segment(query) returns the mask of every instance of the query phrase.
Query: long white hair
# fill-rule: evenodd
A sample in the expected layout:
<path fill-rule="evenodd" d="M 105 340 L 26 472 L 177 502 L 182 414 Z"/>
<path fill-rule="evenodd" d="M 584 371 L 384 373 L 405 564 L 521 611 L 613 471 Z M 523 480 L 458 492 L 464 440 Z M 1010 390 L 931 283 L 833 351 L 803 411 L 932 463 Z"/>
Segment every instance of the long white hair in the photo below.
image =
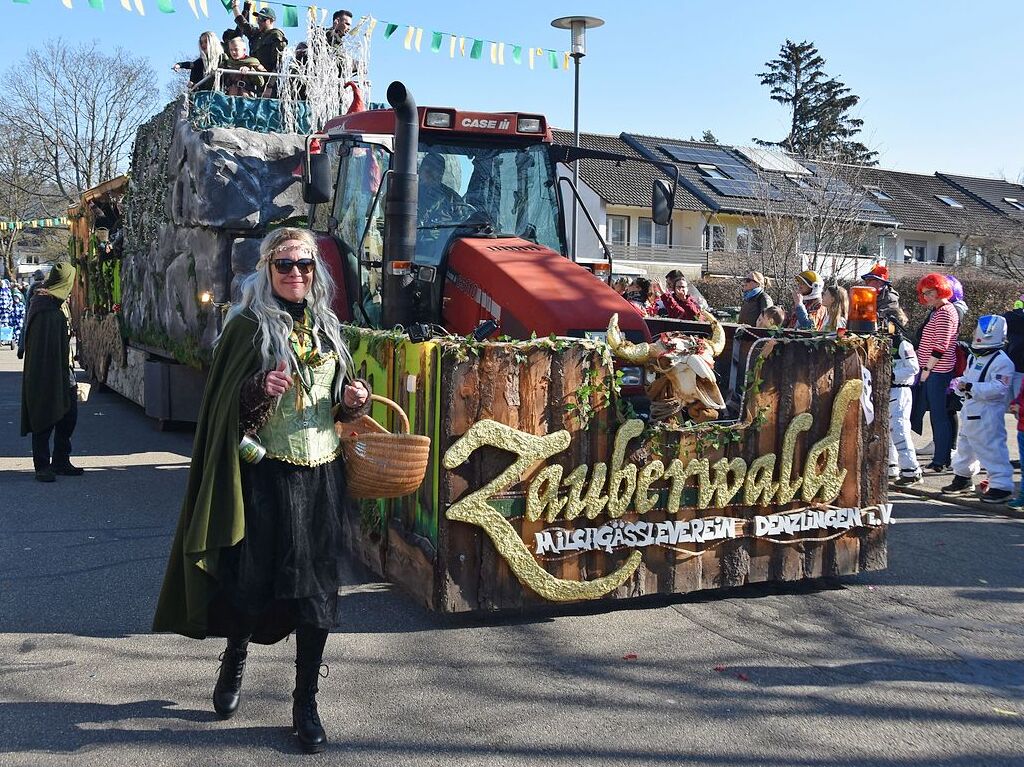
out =
<path fill-rule="evenodd" d="M 214 32 L 206 31 L 200 35 L 200 56 L 203 66 L 203 73 L 204 77 L 212 75 L 214 70 L 219 64 L 224 52 L 221 40 Z M 202 44 L 205 40 L 206 45 L 204 50 Z"/>
<path fill-rule="evenodd" d="M 335 284 L 327 267 L 317 256 L 316 240 L 308 230 L 293 228 L 281 228 L 273 231 L 264 238 L 260 246 L 260 256 L 255 271 L 244 280 L 241 287 L 241 300 L 228 311 L 226 325 L 234 317 L 247 311 L 257 320 L 260 329 L 253 341 L 259 340 L 261 360 L 265 370 L 274 370 L 280 361 L 285 361 L 290 371 L 295 371 L 299 364 L 289 340 L 294 324 L 290 315 L 280 306 L 273 293 L 271 279 L 271 260 L 276 247 L 289 240 L 296 240 L 309 249 L 316 262 L 311 287 L 306 299 L 313 321 L 313 343 L 317 351 L 325 351 L 321 345 L 324 338 L 340 360 L 340 373 L 334 380 L 334 395 L 341 402 L 344 379 L 348 377 L 353 369 L 352 358 L 341 334 L 340 321 L 331 307 L 335 293 Z"/>

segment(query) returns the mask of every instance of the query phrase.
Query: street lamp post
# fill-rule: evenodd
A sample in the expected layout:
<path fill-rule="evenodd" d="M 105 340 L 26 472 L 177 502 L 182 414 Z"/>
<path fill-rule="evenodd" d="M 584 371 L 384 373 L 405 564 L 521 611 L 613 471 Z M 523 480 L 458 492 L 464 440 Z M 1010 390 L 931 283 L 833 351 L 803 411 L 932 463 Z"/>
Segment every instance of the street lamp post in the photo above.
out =
<path fill-rule="evenodd" d="M 574 115 L 573 120 L 574 146 L 579 149 L 580 143 L 579 120 L 580 61 L 586 54 L 586 29 L 603 26 L 604 21 L 599 18 L 588 16 L 569 16 L 557 18 L 551 22 L 552 26 L 561 29 L 569 29 L 571 33 L 571 51 L 570 55 L 574 61 Z M 571 256 L 575 263 L 577 256 L 578 226 L 577 208 L 578 199 L 574 194 L 572 213 L 572 233 Z M 572 163 L 572 174 L 573 184 L 577 190 L 579 186 L 578 173 L 578 159 Z"/>

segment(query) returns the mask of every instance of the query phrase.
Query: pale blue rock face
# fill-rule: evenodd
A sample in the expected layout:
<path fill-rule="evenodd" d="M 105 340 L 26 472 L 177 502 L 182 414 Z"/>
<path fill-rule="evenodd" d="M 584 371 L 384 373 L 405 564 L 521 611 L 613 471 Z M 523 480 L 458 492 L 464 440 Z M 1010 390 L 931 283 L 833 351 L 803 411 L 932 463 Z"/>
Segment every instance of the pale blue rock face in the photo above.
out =
<path fill-rule="evenodd" d="M 138 130 L 133 151 L 129 187 L 124 203 L 125 239 L 122 269 L 122 314 L 129 333 L 165 337 L 173 342 L 197 342 L 200 349 L 210 349 L 218 331 L 209 309 L 201 305 L 197 296 L 208 291 L 218 303 L 237 297 L 240 281 L 255 268 L 259 241 L 268 223 L 305 213 L 300 181 L 292 175 L 303 152 L 303 137 L 297 134 L 262 133 L 240 128 L 193 129 L 182 102 L 174 102 Z"/>

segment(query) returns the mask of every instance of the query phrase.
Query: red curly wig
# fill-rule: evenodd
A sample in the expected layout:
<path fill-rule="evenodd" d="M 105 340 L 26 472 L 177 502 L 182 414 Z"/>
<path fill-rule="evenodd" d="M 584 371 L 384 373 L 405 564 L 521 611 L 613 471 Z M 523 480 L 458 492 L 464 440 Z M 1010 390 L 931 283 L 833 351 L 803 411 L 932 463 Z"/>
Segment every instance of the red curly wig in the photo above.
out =
<path fill-rule="evenodd" d="M 936 291 L 937 297 L 947 299 L 951 299 L 953 294 L 952 288 L 945 276 L 938 273 L 929 273 L 920 280 L 917 286 L 918 299 L 920 304 L 926 304 L 923 294 L 924 291 L 930 289 Z"/>

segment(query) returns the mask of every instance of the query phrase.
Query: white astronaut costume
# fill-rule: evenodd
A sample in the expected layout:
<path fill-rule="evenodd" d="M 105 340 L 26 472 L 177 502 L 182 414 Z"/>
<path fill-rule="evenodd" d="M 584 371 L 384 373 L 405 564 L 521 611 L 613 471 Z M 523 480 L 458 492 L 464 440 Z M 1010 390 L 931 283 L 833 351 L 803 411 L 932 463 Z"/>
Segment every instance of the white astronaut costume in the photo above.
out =
<path fill-rule="evenodd" d="M 1015 370 L 1014 364 L 1001 349 L 1006 339 L 1006 321 L 1002 316 L 988 315 L 979 318 L 972 345 L 972 352 L 964 375 L 952 381 L 953 390 L 963 399 L 957 448 L 952 457 L 952 467 L 957 479 L 969 481 L 982 465 L 988 473 L 990 490 L 1013 492 L 1014 485 L 1007 444 L 1007 437 L 1004 417 L 1010 401 L 1010 388 Z"/>
<path fill-rule="evenodd" d="M 907 339 L 901 339 L 894 351 L 892 386 L 889 399 L 890 429 L 889 462 L 889 477 L 893 479 L 900 478 L 920 478 L 921 470 L 911 437 L 910 416 L 913 398 L 912 387 L 921 368 L 913 345 Z"/>

